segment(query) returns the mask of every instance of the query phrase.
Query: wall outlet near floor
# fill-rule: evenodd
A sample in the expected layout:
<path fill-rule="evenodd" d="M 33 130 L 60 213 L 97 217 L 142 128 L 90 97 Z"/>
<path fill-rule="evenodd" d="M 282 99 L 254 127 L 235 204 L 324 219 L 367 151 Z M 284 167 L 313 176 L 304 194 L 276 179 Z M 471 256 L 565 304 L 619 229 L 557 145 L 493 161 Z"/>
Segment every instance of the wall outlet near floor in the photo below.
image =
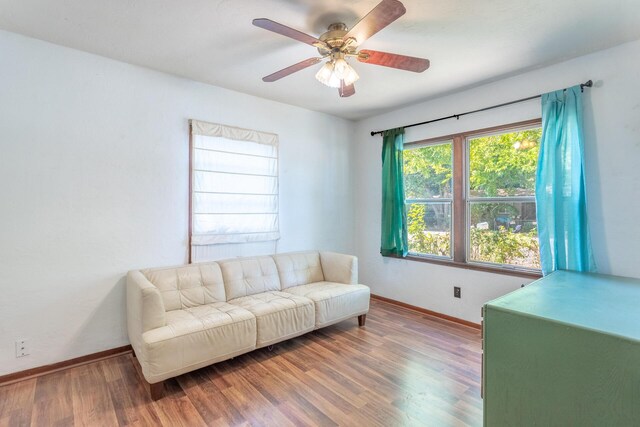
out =
<path fill-rule="evenodd" d="M 23 357 L 29 355 L 28 342 L 26 339 L 19 339 L 15 341 L 16 351 L 16 357 L 18 358 Z"/>
<path fill-rule="evenodd" d="M 461 287 L 455 286 L 454 287 L 454 297 L 457 298 L 461 298 Z"/>

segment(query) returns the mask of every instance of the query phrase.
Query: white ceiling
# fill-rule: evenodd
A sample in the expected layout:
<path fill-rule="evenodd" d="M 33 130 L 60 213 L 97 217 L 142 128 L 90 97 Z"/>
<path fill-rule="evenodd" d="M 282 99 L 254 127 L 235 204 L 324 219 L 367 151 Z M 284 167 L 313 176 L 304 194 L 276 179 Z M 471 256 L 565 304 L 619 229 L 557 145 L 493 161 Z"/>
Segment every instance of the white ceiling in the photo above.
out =
<path fill-rule="evenodd" d="M 363 44 L 363 48 L 429 58 L 432 68 L 421 74 L 358 63 L 354 65 L 362 78 L 356 83 L 356 96 L 339 98 L 336 90 L 322 85 L 313 78 L 319 64 L 273 83 L 262 83 L 261 77 L 317 54 L 314 48 L 251 25 L 252 18 L 269 18 L 315 36 L 321 34 L 330 22 L 342 21 L 350 26 L 377 4 L 377 0 L 67 0 L 0 0 L 0 28 L 51 42 L 242 92 L 352 119 L 359 119 L 404 105 L 477 85 L 503 77 L 640 38 L 640 0 L 402 0 L 408 13 Z"/>

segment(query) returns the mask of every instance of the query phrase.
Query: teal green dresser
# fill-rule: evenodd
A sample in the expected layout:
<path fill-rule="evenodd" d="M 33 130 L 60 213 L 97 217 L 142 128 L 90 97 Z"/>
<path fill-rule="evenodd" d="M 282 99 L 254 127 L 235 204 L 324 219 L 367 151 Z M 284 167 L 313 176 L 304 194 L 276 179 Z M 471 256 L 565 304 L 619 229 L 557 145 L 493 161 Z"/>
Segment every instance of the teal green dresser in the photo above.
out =
<path fill-rule="evenodd" d="M 640 280 L 603 275 L 557 271 L 523 288 L 485 304 L 483 311 L 483 377 L 484 427 L 515 426 L 565 427 L 610 426 L 640 426 Z"/>

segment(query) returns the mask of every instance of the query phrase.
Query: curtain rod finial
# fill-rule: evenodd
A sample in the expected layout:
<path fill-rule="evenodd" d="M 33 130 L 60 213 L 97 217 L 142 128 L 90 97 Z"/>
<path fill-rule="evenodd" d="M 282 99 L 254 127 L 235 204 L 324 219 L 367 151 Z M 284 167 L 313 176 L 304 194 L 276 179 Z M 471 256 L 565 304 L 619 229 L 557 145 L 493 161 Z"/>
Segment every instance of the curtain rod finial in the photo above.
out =
<path fill-rule="evenodd" d="M 580 84 L 581 93 L 582 92 L 584 91 L 584 87 L 593 87 L 593 82 L 592 80 L 588 80 L 587 82 Z"/>

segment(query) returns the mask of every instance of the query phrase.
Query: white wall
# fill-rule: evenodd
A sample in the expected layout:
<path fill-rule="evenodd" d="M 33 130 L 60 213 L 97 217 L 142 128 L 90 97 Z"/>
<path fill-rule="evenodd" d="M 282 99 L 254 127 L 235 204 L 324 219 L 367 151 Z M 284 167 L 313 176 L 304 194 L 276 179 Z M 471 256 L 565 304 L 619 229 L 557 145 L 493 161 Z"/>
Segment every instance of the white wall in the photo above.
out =
<path fill-rule="evenodd" d="M 353 123 L 330 116 L 210 86 L 0 31 L 0 227 L 0 375 L 128 344 L 125 325 L 124 275 L 128 269 L 185 263 L 187 255 L 188 118 L 193 118 L 278 133 L 280 137 L 281 238 L 278 251 L 320 248 L 356 253 L 360 258 L 360 281 L 371 286 L 372 292 L 477 323 L 481 303 L 521 286 L 525 279 L 381 257 L 379 253 L 380 196 L 380 137 L 369 137 L 369 132 L 477 108 L 572 85 L 593 78 L 599 86 L 586 92 L 586 148 L 590 219 L 596 257 L 601 272 L 640 277 L 640 226 L 637 220 L 640 204 L 640 42 L 631 43 L 450 96 Z M 408 141 L 540 117 L 537 101 L 408 130 Z M 28 338 L 32 355 L 15 359 L 14 339 Z M 452 298 L 452 285 L 463 287 L 463 299 Z"/>
<path fill-rule="evenodd" d="M 355 138 L 357 162 L 355 184 L 357 191 L 356 204 L 356 253 L 360 259 L 360 278 L 377 294 L 474 322 L 480 322 L 480 307 L 485 302 L 517 288 L 531 280 L 404 260 L 384 258 L 379 255 L 381 172 L 381 136 L 371 137 L 369 131 L 386 129 L 476 109 L 570 86 L 593 78 L 596 88 L 585 90 L 585 151 L 587 175 L 588 211 L 596 261 L 601 273 L 640 278 L 640 75 L 640 40 L 449 96 L 411 106 L 357 122 Z M 525 103 L 438 123 L 407 129 L 406 142 L 516 122 L 540 117 L 539 99 Z M 453 299 L 453 285 L 462 286 L 462 299 Z"/>
<path fill-rule="evenodd" d="M 0 32 L 0 210 L 0 375 L 22 370 L 127 344 L 124 291 L 126 270 L 184 263 L 187 258 L 188 148 L 188 118 L 192 118 L 277 133 L 280 137 L 281 238 L 278 251 L 322 248 L 353 253 L 353 210 L 350 175 L 352 123 L 338 118 L 202 84 L 9 33 Z M 28 338 L 31 356 L 15 359 L 14 339 Z"/>

